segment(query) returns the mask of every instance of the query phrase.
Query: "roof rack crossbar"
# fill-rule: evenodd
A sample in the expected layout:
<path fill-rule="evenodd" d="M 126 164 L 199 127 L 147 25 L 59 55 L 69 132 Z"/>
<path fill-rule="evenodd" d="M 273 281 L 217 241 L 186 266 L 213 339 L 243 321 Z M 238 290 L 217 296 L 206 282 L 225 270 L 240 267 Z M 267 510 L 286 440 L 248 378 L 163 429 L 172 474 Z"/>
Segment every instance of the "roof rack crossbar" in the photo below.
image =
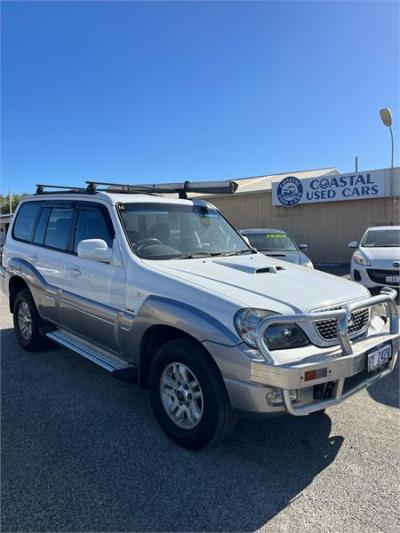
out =
<path fill-rule="evenodd" d="M 87 188 L 83 187 L 69 186 L 51 185 L 47 184 L 36 184 L 36 194 L 47 194 L 51 192 L 52 191 L 47 191 L 44 189 L 60 189 L 65 190 L 71 192 L 86 192 Z"/>
<path fill-rule="evenodd" d="M 182 183 L 140 184 L 126 184 L 107 182 L 90 181 L 85 181 L 91 189 L 96 190 L 97 185 L 105 186 L 111 188 L 106 190 L 115 192 L 128 193 L 175 193 L 179 194 L 179 198 L 186 199 L 188 192 L 204 194 L 229 194 L 233 193 L 237 190 L 238 184 L 233 181 L 194 182 L 186 181 Z"/>

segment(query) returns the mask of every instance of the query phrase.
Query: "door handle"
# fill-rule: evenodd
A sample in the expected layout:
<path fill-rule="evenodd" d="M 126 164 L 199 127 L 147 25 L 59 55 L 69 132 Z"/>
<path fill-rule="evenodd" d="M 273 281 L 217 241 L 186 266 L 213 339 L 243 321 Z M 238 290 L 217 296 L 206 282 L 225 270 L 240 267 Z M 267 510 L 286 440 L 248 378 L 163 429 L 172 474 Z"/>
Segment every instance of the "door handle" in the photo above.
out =
<path fill-rule="evenodd" d="M 39 259 L 38 256 L 30 256 L 29 258 L 32 263 L 37 263 Z"/>
<path fill-rule="evenodd" d="M 81 275 L 81 270 L 77 267 L 68 267 L 67 270 L 72 276 L 77 277 Z"/>

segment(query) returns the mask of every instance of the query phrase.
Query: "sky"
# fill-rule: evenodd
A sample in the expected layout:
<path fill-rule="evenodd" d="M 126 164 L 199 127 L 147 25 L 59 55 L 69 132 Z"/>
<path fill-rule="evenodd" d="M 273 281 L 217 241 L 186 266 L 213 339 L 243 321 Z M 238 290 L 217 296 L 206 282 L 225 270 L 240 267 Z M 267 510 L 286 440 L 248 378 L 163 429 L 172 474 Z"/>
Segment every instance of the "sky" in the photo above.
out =
<path fill-rule="evenodd" d="M 399 139 L 399 3 L 391 2 L 119 2 L 73 1 L 21 2 L 15 1 L 1 3 L 1 100 L 2 108 L 0 193 L 33 191 L 36 182 L 79 186 L 86 179 L 136 183 L 153 183 L 170 181 L 223 179 L 335 166 L 344 173 L 354 170 L 354 157 L 358 154 L 360 171 L 390 166 L 390 135 L 379 119 L 379 108 L 391 107 L 394 114 L 394 135 Z"/>

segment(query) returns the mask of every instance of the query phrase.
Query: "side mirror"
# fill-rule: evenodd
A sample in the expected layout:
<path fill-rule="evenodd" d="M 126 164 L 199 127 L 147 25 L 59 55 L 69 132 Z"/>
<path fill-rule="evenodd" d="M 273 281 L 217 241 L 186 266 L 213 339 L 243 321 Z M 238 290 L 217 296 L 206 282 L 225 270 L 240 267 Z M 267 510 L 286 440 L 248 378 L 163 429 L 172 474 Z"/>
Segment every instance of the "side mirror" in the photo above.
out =
<path fill-rule="evenodd" d="M 305 251 L 307 251 L 309 247 L 308 244 L 299 244 L 299 246 L 300 250 Z"/>
<path fill-rule="evenodd" d="M 249 240 L 247 236 L 243 235 L 241 235 L 243 240 L 247 243 L 250 248 L 251 246 L 251 245 Z"/>
<path fill-rule="evenodd" d="M 358 247 L 358 242 L 356 241 L 352 241 L 348 243 L 348 247 L 353 249 Z"/>
<path fill-rule="evenodd" d="M 77 249 L 77 253 L 78 257 L 89 260 L 100 262 L 109 263 L 111 262 L 113 253 L 111 248 L 109 248 L 107 244 L 104 240 L 100 239 L 87 239 L 79 242 Z"/>

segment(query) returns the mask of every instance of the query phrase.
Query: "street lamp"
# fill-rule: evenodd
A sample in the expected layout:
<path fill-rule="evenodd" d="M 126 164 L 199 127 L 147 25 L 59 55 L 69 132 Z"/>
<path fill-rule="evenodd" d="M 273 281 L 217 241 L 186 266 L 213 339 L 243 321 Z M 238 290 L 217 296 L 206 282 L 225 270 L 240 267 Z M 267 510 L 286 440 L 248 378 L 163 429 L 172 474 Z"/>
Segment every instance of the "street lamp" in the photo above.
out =
<path fill-rule="evenodd" d="M 385 126 L 389 127 L 391 138 L 391 167 L 393 170 L 394 164 L 394 143 L 392 127 L 392 114 L 390 109 L 388 108 L 384 108 L 380 110 L 380 116 L 382 121 Z"/>

